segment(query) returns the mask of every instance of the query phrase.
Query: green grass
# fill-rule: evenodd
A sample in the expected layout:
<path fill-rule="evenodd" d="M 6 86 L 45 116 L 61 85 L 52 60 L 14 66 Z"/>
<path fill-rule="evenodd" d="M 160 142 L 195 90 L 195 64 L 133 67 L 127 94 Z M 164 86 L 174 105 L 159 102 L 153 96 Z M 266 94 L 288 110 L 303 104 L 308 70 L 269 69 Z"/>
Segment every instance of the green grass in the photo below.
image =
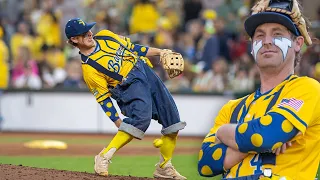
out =
<path fill-rule="evenodd" d="M 71 139 L 69 138 L 44 138 L 38 137 L 40 138 L 30 137 L 0 137 L 0 144 L 3 143 L 23 143 L 34 140 L 45 140 L 52 139 L 65 142 L 65 143 L 70 144 L 99 144 L 108 144 L 111 140 L 110 138 L 102 139 L 95 139 L 91 138 L 86 139 L 76 138 Z M 178 147 L 199 147 L 201 146 L 201 142 L 195 141 L 191 141 L 193 140 L 188 141 L 184 140 L 185 141 L 178 141 L 177 144 Z M 134 140 L 128 145 L 150 146 L 153 143 L 150 141 L 138 140 Z"/>
<path fill-rule="evenodd" d="M 21 164 L 26 166 L 57 169 L 60 170 L 65 170 L 85 172 L 93 173 L 93 157 L 38 157 L 22 156 L 18 157 L 0 156 L 0 163 L 5 164 L 13 164 L 17 165 Z M 110 167 L 110 173 L 116 175 L 122 175 L 129 176 L 127 175 L 142 177 L 152 177 L 152 174 L 155 168 L 155 165 L 158 161 L 158 156 L 115 156 Z M 175 155 L 173 161 L 173 163 L 178 171 L 189 179 L 194 180 L 204 180 L 208 178 L 199 177 L 197 170 L 197 155 Z M 214 180 L 218 180 L 220 178 L 211 178 Z"/>

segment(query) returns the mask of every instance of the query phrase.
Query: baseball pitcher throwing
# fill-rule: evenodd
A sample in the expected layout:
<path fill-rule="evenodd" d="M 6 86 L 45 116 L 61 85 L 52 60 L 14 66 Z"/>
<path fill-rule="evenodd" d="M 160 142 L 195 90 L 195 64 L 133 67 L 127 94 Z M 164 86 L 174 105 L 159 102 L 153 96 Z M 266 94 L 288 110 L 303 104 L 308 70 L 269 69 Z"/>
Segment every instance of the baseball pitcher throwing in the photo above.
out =
<path fill-rule="evenodd" d="M 176 171 L 171 162 L 177 139 L 178 131 L 184 129 L 187 123 L 180 121 L 179 112 L 171 95 L 161 80 L 150 67 L 152 65 L 146 56 L 160 56 L 161 61 L 172 79 L 177 76 L 183 71 L 183 60 L 181 54 L 175 53 L 168 50 L 164 50 L 131 43 L 129 38 L 120 36 L 108 30 L 103 30 L 94 35 L 91 30 L 95 23 L 87 23 L 77 17 L 68 21 L 65 27 L 65 32 L 69 43 L 78 48 L 80 52 L 82 63 L 83 77 L 88 87 L 106 114 L 115 124 L 119 128 L 117 133 L 108 146 L 101 151 L 95 158 L 94 171 L 100 175 L 108 176 L 108 167 L 114 154 L 134 138 L 138 139 L 142 139 L 150 124 L 151 119 L 157 120 L 163 127 L 161 131 L 163 135 L 161 139 L 163 143 L 160 149 L 160 160 L 153 175 L 157 177 L 172 179 L 187 179 Z M 127 117 L 121 120 L 111 99 L 111 97 L 116 100 L 122 112 Z"/>

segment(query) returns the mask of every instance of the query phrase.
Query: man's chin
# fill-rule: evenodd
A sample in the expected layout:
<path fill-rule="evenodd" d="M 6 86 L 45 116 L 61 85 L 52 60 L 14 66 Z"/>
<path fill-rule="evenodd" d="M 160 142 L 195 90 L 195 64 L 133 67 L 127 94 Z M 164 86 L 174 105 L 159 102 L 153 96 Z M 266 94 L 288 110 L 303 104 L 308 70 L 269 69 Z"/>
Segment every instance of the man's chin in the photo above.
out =
<path fill-rule="evenodd" d="M 261 69 L 274 69 L 278 68 L 281 64 L 277 63 L 261 63 L 259 64 L 258 62 L 257 66 Z"/>

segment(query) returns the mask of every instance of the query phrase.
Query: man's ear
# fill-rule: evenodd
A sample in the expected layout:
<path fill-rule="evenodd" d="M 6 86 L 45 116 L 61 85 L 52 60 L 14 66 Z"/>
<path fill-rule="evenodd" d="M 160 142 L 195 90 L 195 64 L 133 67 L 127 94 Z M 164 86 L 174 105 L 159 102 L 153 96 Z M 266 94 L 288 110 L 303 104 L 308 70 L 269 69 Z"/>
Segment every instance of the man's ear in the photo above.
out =
<path fill-rule="evenodd" d="M 78 39 L 75 37 L 71 37 L 70 40 L 74 43 L 78 43 Z"/>
<path fill-rule="evenodd" d="M 295 52 L 299 52 L 301 49 L 304 43 L 304 39 L 303 36 L 299 36 L 295 39 L 294 44 L 295 42 L 294 50 Z"/>

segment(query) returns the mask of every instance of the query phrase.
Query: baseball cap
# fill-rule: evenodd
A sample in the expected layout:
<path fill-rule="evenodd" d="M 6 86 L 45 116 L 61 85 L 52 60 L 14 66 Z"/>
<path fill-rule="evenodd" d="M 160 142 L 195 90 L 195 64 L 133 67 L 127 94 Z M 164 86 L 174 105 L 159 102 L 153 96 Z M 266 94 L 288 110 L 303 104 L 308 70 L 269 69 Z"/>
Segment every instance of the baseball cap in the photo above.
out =
<path fill-rule="evenodd" d="M 80 35 L 85 33 L 89 31 L 96 23 L 96 22 L 87 23 L 82 20 L 83 19 L 77 18 L 73 18 L 68 21 L 65 27 L 65 33 L 68 39 L 70 39 L 72 37 Z"/>
<path fill-rule="evenodd" d="M 283 11 L 281 12 L 270 11 L 259 12 L 257 13 L 252 15 L 246 19 L 244 25 L 247 33 L 250 37 L 254 37 L 253 36 L 257 27 L 265 23 L 277 23 L 283 25 L 295 35 L 300 36 L 301 34 L 299 30 L 294 23 L 290 16 L 282 12 L 288 12 L 292 12 L 293 2 L 292 0 L 270 0 L 268 6 L 268 8 L 275 9 L 277 9 L 277 11 Z"/>

